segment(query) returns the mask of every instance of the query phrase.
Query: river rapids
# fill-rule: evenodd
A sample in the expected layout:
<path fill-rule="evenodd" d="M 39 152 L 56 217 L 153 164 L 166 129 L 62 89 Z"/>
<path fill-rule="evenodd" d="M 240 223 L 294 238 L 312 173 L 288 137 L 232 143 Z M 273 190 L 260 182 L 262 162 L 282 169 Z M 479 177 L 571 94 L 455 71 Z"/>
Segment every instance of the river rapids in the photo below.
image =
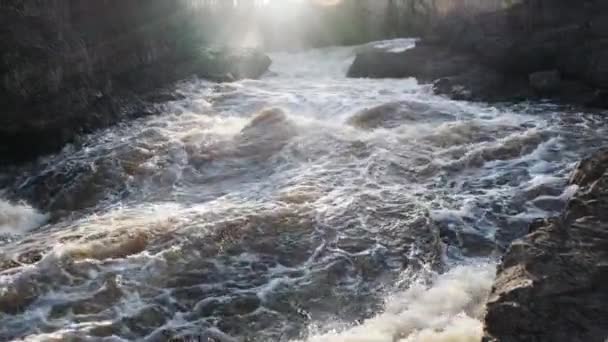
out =
<path fill-rule="evenodd" d="M 162 114 L 140 118 L 79 139 L 59 153 L 20 167 L 6 167 L 0 180 L 4 201 L 0 201 L 0 340 L 51 341 L 164 341 L 173 338 L 207 341 L 368 342 L 480 341 L 484 303 L 492 285 L 495 262 L 509 242 L 525 233 L 532 219 L 558 214 L 574 189 L 567 187 L 568 176 L 578 159 L 608 141 L 604 119 L 597 114 L 545 104 L 484 104 L 453 101 L 433 94 L 430 88 L 411 79 L 349 79 L 344 77 L 358 47 L 336 47 L 292 53 L 274 53 L 271 71 L 261 79 L 218 84 L 197 80 L 182 82 L 176 90 L 182 96 L 158 105 Z M 414 40 L 396 40 L 374 44 L 397 52 L 413 45 Z"/>

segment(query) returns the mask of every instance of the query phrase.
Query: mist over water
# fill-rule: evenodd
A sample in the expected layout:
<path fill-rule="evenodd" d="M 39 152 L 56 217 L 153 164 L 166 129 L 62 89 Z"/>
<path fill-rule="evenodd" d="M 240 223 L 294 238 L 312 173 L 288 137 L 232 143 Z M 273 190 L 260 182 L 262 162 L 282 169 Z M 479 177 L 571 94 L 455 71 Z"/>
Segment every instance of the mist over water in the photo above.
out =
<path fill-rule="evenodd" d="M 181 83 L 179 91 L 185 98 L 160 105 L 164 114 L 140 119 L 86 137 L 60 153 L 9 173 L 15 180 L 6 184 L 6 193 L 17 193 L 47 207 L 44 214 L 24 204 L 0 202 L 0 340 L 21 339 L 35 341 L 75 339 L 163 341 L 168 336 L 204 336 L 221 341 L 385 342 L 390 341 L 478 341 L 482 330 L 480 318 L 494 275 L 493 261 L 510 240 L 521 235 L 533 218 L 559 213 L 568 196 L 567 177 L 579 158 L 608 136 L 600 116 L 548 104 L 490 105 L 453 101 L 433 95 L 428 87 L 410 79 L 348 79 L 344 76 L 356 50 L 366 47 L 333 48 L 274 54 L 271 72 L 261 79 L 218 84 L 198 80 Z M 412 46 L 413 39 L 374 43 L 395 51 Z"/>

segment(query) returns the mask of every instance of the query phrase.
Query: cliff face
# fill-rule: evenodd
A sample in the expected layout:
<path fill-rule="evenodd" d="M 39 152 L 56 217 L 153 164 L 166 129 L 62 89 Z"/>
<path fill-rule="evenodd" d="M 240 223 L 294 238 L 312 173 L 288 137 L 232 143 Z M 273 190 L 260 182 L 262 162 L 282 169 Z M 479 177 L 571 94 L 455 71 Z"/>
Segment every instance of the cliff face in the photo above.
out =
<path fill-rule="evenodd" d="M 443 39 L 456 48 L 471 52 L 480 57 L 483 62 L 502 71 L 527 74 L 538 71 L 555 69 L 561 72 L 563 76 L 582 80 L 593 86 L 600 87 L 608 87 L 608 53 L 606 41 L 608 37 L 608 3 L 600 0 L 574 1 L 556 0 L 529 0 L 512 6 L 508 9 L 476 17 L 472 22 L 457 25 L 456 31 L 450 22 L 440 33 Z"/>
<path fill-rule="evenodd" d="M 198 47 L 203 42 L 199 39 L 196 18 L 191 17 L 187 1 L 143 0 L 118 1 L 54 0 L 10 0 L 0 3 L 0 107 L 2 111 L 0 118 L 0 160 L 24 160 L 57 149 L 80 133 L 108 125 L 122 118 L 145 114 L 149 111 L 140 99 L 141 95 L 154 89 L 194 74 L 206 77 L 222 77 L 229 66 L 210 65 Z M 259 76 L 270 63 L 267 57 L 252 55 L 247 57 L 247 63 L 252 62 L 254 66 L 238 66 L 238 70 L 255 71 L 256 75 L 233 75 L 229 76 Z"/>
<path fill-rule="evenodd" d="M 437 29 L 438 41 L 458 51 L 471 54 L 483 65 L 510 77 L 526 80 L 533 95 L 603 107 L 607 106 L 606 91 L 608 87 L 608 8 L 608 3 L 600 0 L 572 1 L 559 0 L 526 0 L 501 11 L 478 16 L 469 21 L 460 21 L 457 25 L 452 21 L 447 21 Z"/>
<path fill-rule="evenodd" d="M 122 114 L 119 99 L 113 97 L 122 89 L 136 84 L 129 82 L 139 69 L 171 56 L 174 44 L 166 34 L 168 26 L 162 13 L 177 13 L 173 2 L 153 1 L 148 13 L 136 8 L 141 1 L 86 1 L 82 0 L 14 1 L 2 2 L 0 9 L 0 41 L 1 47 L 0 70 L 0 105 L 4 114 L 0 117 L 0 155 L 4 159 L 22 159 L 55 149 L 67 141 L 77 132 L 108 124 Z"/>
<path fill-rule="evenodd" d="M 562 217 L 536 222 L 531 226 L 529 235 L 513 243 L 503 259 L 488 305 L 488 310 L 485 322 L 487 335 L 485 341 L 513 342 L 517 341 L 586 342 L 604 342 L 608 336 L 608 288 L 606 284 L 608 280 L 608 151 L 603 151 L 580 163 L 570 182 L 579 187 Z"/>

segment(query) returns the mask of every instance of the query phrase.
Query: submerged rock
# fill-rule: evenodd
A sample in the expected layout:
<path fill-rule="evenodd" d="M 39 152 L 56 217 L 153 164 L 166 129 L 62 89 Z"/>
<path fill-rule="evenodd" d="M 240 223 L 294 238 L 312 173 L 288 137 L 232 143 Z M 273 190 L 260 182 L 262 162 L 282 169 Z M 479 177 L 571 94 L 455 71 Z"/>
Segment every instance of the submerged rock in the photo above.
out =
<path fill-rule="evenodd" d="M 580 163 L 572 178 L 571 183 L 580 187 L 568 204 L 563 215 L 557 218 L 534 222 L 530 227 L 530 234 L 512 244 L 499 266 L 497 278 L 487 306 L 487 314 L 485 319 L 486 341 L 541 341 L 564 342 L 579 341 L 604 342 L 608 335 L 608 306 L 608 299 L 608 209 L 608 149 Z"/>
<path fill-rule="evenodd" d="M 290 121 L 284 111 L 278 108 L 269 108 L 261 111 L 254 116 L 250 123 L 244 127 L 234 141 L 235 145 L 235 150 L 231 155 L 250 158 L 257 160 L 266 160 L 282 149 L 297 132 L 295 125 Z"/>
<path fill-rule="evenodd" d="M 364 109 L 354 114 L 348 121 L 349 124 L 361 129 L 390 128 L 397 127 L 406 123 L 414 123 L 427 122 L 438 119 L 448 121 L 455 119 L 452 115 L 440 112 L 425 104 L 410 102 L 392 102 L 369 108 Z"/>

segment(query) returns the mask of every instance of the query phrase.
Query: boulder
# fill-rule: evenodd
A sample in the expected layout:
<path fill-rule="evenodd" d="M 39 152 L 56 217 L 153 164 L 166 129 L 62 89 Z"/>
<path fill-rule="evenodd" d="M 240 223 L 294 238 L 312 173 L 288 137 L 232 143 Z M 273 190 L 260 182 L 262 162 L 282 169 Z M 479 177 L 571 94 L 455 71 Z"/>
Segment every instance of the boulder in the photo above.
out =
<path fill-rule="evenodd" d="M 378 128 L 394 128 L 407 123 L 418 123 L 436 121 L 445 121 L 454 120 L 452 115 L 435 110 L 430 106 L 421 103 L 409 102 L 404 101 L 402 102 L 392 102 L 361 110 L 348 119 L 347 123 L 360 129 L 371 130 Z"/>
<path fill-rule="evenodd" d="M 467 70 L 471 66 L 472 62 L 470 56 L 464 54 L 456 53 L 440 46 L 428 45 L 420 45 L 410 49 L 398 53 L 377 49 L 373 49 L 359 53 L 348 71 L 347 76 L 357 78 L 365 77 L 372 78 L 396 78 L 413 77 L 425 82 L 431 81 L 439 78 L 459 74 Z"/>
<path fill-rule="evenodd" d="M 608 216 L 608 150 L 604 150 L 580 163 L 571 180 L 571 184 L 576 185 L 580 188 L 569 202 L 562 216 L 533 223 L 527 236 L 512 243 L 498 269 L 497 278 L 487 305 L 487 314 L 485 318 L 485 341 L 513 342 L 517 341 L 586 342 L 604 342 L 608 334 L 608 308 L 605 304 L 608 300 Z"/>
<path fill-rule="evenodd" d="M 608 33 L 605 22 L 608 17 L 608 5 L 601 1 L 576 2 L 561 0 L 522 0 L 513 2 L 499 10 L 468 15 L 464 13 L 452 13 L 436 21 L 414 48 L 401 53 L 392 53 L 385 51 L 365 51 L 358 54 L 348 73 L 350 77 L 394 78 L 413 77 L 424 83 L 434 81 L 435 92 L 458 100 L 503 101 L 535 100 L 548 97 L 557 102 L 590 106 L 606 106 L 605 92 L 608 87 Z"/>
<path fill-rule="evenodd" d="M 445 95 L 455 100 L 474 100 L 473 94 L 469 88 L 464 85 L 469 82 L 462 78 L 462 75 L 459 76 L 446 77 L 436 80 L 433 84 L 433 90 L 436 94 Z"/>
<path fill-rule="evenodd" d="M 276 108 L 267 108 L 256 114 L 249 123 L 241 130 L 239 135 L 234 140 L 234 149 L 232 155 L 251 159 L 259 161 L 266 160 L 282 149 L 291 139 L 297 135 L 297 128 L 282 109 Z"/>
<path fill-rule="evenodd" d="M 512 76 L 495 68 L 483 64 L 484 59 L 471 54 L 448 48 L 442 45 L 438 45 L 437 41 L 422 41 L 414 48 L 398 53 L 393 53 L 378 49 L 370 49 L 358 53 L 348 72 L 347 77 L 392 78 L 412 77 L 423 83 L 433 82 L 433 88 L 436 93 L 458 100 L 481 101 L 515 101 L 530 98 L 533 94 L 524 77 Z M 487 51 L 498 51 L 496 47 L 486 46 Z"/>
<path fill-rule="evenodd" d="M 433 83 L 433 90 L 436 94 L 445 95 L 456 100 L 479 101 L 518 101 L 527 98 L 531 96 L 530 88 L 523 80 L 509 77 L 502 73 L 490 68 L 482 66 L 473 66 L 461 74 L 440 78 Z"/>

